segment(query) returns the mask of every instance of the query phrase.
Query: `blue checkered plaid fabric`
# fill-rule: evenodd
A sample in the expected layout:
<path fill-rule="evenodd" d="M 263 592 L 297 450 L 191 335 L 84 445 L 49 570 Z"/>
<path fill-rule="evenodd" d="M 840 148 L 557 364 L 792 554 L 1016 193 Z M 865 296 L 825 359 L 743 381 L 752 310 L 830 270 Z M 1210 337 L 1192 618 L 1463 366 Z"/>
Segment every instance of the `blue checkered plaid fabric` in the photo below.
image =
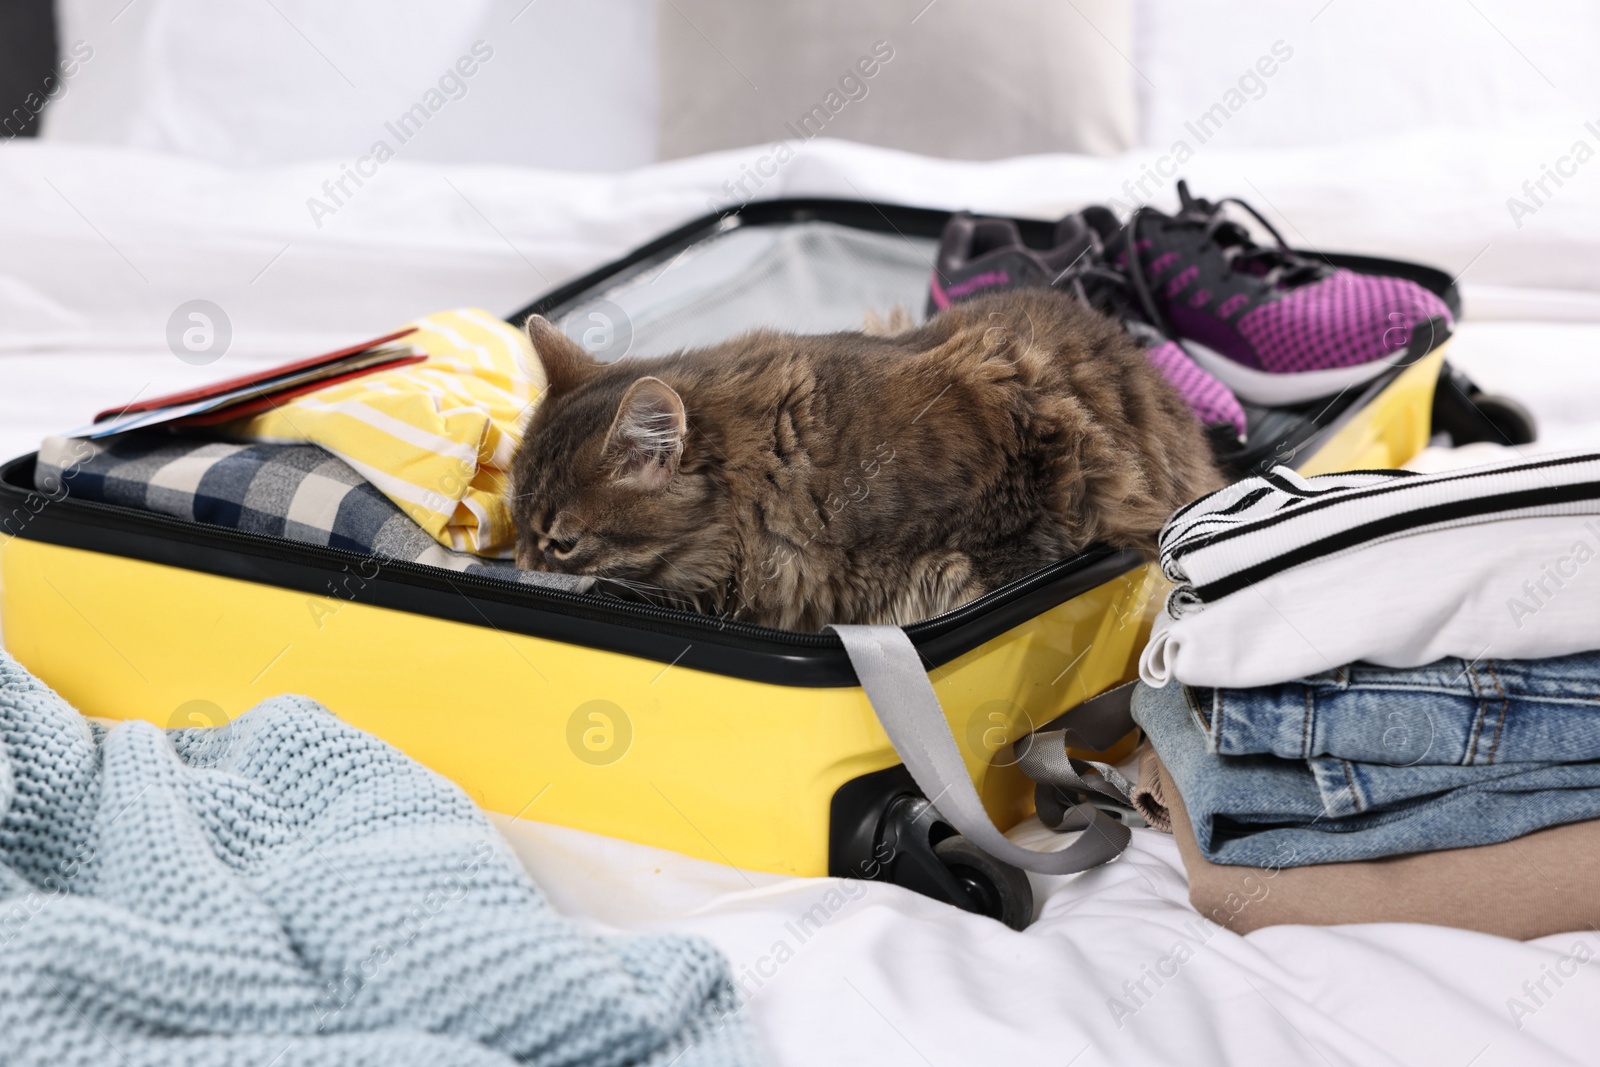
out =
<path fill-rule="evenodd" d="M 243 444 L 137 433 L 103 439 L 49 438 L 41 445 L 34 483 L 40 492 L 152 511 L 190 521 L 520 582 L 575 590 L 581 580 L 575 576 L 519 571 L 510 560 L 492 559 L 446 549 L 347 464 L 315 445 Z"/>

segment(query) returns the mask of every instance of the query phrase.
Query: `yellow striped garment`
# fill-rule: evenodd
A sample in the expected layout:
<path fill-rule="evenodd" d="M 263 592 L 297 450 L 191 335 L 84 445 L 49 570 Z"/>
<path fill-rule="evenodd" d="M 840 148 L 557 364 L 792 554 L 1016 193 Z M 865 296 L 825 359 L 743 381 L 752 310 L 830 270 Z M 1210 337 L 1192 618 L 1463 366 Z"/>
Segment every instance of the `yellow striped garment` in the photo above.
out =
<path fill-rule="evenodd" d="M 508 472 L 525 416 L 543 389 L 542 375 L 524 334 L 484 310 L 469 308 L 435 313 L 411 323 L 418 329 L 397 343 L 414 345 L 429 355 L 426 361 L 318 390 L 230 426 L 230 432 L 257 442 L 312 442 L 344 460 L 448 549 L 508 558 L 514 550 L 514 534 L 507 502 Z"/>

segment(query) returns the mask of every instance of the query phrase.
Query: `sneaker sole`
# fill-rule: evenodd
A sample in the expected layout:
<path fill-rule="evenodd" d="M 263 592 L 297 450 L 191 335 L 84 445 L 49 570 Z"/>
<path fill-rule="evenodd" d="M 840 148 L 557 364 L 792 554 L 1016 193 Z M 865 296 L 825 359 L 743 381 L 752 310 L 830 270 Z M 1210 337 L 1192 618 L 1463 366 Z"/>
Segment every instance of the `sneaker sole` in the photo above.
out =
<path fill-rule="evenodd" d="M 1444 323 L 1434 319 L 1431 329 L 1418 329 L 1431 340 L 1424 346 L 1413 344 L 1386 357 L 1356 366 L 1285 374 L 1259 370 L 1245 366 L 1224 355 L 1197 342 L 1186 340 L 1181 345 L 1201 367 L 1224 384 L 1242 401 L 1269 407 L 1294 405 L 1335 395 L 1379 376 L 1390 368 L 1416 360 L 1439 346 L 1449 335 Z"/>

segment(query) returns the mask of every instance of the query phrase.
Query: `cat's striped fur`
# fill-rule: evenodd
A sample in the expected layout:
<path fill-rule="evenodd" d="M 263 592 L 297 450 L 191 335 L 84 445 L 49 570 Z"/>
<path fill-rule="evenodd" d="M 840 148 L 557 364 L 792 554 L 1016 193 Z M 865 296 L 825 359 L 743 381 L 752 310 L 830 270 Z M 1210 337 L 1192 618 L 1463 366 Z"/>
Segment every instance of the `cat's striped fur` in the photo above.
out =
<path fill-rule="evenodd" d="M 1222 484 L 1201 428 L 1184 403 L 1117 324 L 1057 292 L 1019 291 L 964 302 L 918 327 L 886 336 L 855 332 L 810 337 L 758 331 L 704 349 L 601 366 L 544 319 L 531 319 L 528 330 L 550 386 L 528 424 L 513 470 L 520 565 L 615 578 L 707 611 L 777 627 L 812 631 L 830 623 L 905 623 L 937 614 L 1099 541 L 1153 552 L 1156 533 L 1172 510 Z"/>

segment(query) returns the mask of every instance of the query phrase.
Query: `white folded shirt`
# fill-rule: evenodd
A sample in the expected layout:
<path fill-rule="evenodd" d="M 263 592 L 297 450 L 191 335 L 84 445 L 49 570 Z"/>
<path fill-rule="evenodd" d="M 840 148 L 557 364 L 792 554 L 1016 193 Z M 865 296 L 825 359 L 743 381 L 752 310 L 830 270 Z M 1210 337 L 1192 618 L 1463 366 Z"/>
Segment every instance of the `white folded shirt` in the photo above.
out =
<path fill-rule="evenodd" d="M 1390 667 L 1416 667 L 1450 656 L 1466 660 L 1544 658 L 1600 648 L 1600 516 L 1580 514 L 1518 518 L 1436 527 L 1353 548 L 1281 570 L 1211 602 L 1193 604 L 1178 619 L 1163 611 L 1140 660 L 1140 677 L 1154 687 L 1173 681 L 1203 687 L 1246 687 L 1286 682 L 1360 660 Z"/>
<path fill-rule="evenodd" d="M 1352 472 L 1304 478 L 1285 466 L 1245 479 L 1188 505 L 1169 520 L 1160 536 L 1160 563 L 1175 587 L 1167 602 L 1167 612 L 1176 619 L 1209 610 L 1240 592 L 1265 583 L 1294 568 L 1317 565 L 1349 552 L 1370 550 L 1375 544 L 1478 523 L 1499 523 L 1532 516 L 1600 515 L 1600 453 L 1573 452 L 1430 474 L 1395 471 Z"/>

